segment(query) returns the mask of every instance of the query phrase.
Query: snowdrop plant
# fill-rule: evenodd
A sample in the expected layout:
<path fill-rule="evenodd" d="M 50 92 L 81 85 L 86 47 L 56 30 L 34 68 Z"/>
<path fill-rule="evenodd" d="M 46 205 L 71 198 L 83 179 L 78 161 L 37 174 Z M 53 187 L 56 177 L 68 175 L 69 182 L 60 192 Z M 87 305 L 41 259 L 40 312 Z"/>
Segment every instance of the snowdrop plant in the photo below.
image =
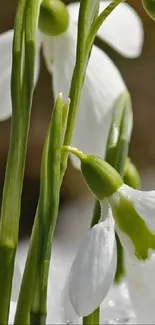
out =
<path fill-rule="evenodd" d="M 123 183 L 124 168 L 128 152 L 128 148 L 132 127 L 132 113 L 130 97 L 120 73 L 110 59 L 99 49 L 93 44 L 96 35 L 105 40 L 123 55 L 127 57 L 135 57 L 140 54 L 143 38 L 141 22 L 134 10 L 121 0 L 105 1 L 93 0 L 81 0 L 80 4 L 72 4 L 67 7 L 59 0 L 20 0 L 18 5 L 14 30 L 1 35 L 0 40 L 1 70 L 0 83 L 0 92 L 1 106 L 0 115 L 2 120 L 12 115 L 11 134 L 2 201 L 0 225 L 0 325 L 8 323 L 16 251 L 18 244 L 18 233 L 25 162 L 33 93 L 38 78 L 40 63 L 40 51 L 42 47 L 47 68 L 53 77 L 53 87 L 55 102 L 44 146 L 40 178 L 40 191 L 28 253 L 20 288 L 15 316 L 14 324 L 46 324 L 48 279 L 53 237 L 57 220 L 61 185 L 67 165 L 68 156 L 70 152 L 76 155 L 81 161 L 81 170 L 89 186 L 97 200 L 101 202 L 102 213 L 100 219 L 96 217 L 96 211 L 92 222 L 93 226 L 89 233 L 72 266 L 69 284 L 69 296 L 76 313 L 83 317 L 83 324 L 99 324 L 99 306 L 106 295 L 111 285 L 115 274 L 117 253 L 115 239 L 115 228 L 124 247 L 128 250 L 132 258 L 146 260 L 155 248 L 154 222 L 151 213 L 153 213 L 154 192 L 145 194 L 145 201 L 143 193 L 136 191 Z M 72 155 L 73 162 L 78 168 L 77 161 Z M 106 146 L 106 162 L 101 159 L 105 154 Z M 79 149 L 70 148 L 71 144 Z M 84 150 L 85 154 L 77 149 Z M 151 217 L 146 216 L 149 212 Z"/>

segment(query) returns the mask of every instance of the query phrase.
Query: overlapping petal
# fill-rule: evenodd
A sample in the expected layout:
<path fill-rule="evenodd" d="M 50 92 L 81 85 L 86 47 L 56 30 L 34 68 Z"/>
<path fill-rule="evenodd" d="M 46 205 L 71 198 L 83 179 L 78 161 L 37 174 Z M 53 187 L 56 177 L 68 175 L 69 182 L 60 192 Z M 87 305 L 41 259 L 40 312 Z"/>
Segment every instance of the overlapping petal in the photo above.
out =
<path fill-rule="evenodd" d="M 127 4 L 122 4 L 117 5 L 118 6 L 110 15 L 104 22 L 99 30 L 97 35 L 118 51 L 122 55 L 129 58 L 134 58 L 140 55 L 142 47 L 143 41 L 143 28 L 142 23 L 140 18 L 136 12 L 132 7 Z M 74 23 L 77 23 L 78 19 L 79 3 L 73 3 L 68 6 L 68 8 L 71 16 Z M 112 1 L 100 1 L 100 8 L 99 12 L 102 12 L 108 5 Z"/>
<path fill-rule="evenodd" d="M 145 222 L 151 231 L 151 232 L 155 233 L 155 191 L 142 191 L 133 189 L 130 187 L 126 185 L 123 185 L 121 192 L 128 196 L 128 198 L 134 205 L 135 209 L 139 215 L 143 218 Z"/>
<path fill-rule="evenodd" d="M 107 218 L 105 221 L 98 224 L 93 227 L 89 232 L 85 238 L 83 243 L 81 246 L 75 259 L 71 270 L 69 282 L 69 297 L 77 315 L 81 316 L 85 316 L 89 314 L 95 310 L 101 303 L 104 298 L 107 294 L 110 288 L 114 278 L 116 266 L 116 250 L 115 243 L 114 222 L 112 218 Z"/>

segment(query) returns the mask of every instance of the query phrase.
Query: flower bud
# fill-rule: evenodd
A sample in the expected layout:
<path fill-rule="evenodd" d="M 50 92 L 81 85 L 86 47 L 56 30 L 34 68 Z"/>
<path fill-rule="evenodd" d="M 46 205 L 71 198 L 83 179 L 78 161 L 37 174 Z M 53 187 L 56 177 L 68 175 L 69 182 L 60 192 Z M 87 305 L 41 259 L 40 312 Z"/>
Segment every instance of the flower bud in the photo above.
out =
<path fill-rule="evenodd" d="M 142 3 L 144 8 L 150 17 L 155 20 L 155 0 L 142 0 Z"/>
<path fill-rule="evenodd" d="M 115 169 L 110 165 L 106 162 L 100 158 L 92 155 L 86 155 L 79 151 L 75 148 L 69 147 L 63 147 L 63 149 L 67 150 L 76 155 L 81 161 L 81 170 L 84 178 L 88 186 L 96 198 L 100 201 L 110 196 L 116 192 L 118 188 L 120 188 L 123 183 L 123 181 L 121 177 Z"/>
<path fill-rule="evenodd" d="M 141 183 L 140 176 L 137 169 L 134 164 L 133 164 L 129 158 L 126 161 L 124 175 L 124 183 L 132 187 L 132 188 L 139 189 L 141 188 Z"/>
<path fill-rule="evenodd" d="M 111 126 L 109 133 L 106 150 L 106 161 L 110 164 L 114 166 L 115 164 L 117 153 L 117 147 L 119 146 L 119 142 L 122 141 L 122 131 L 126 131 L 123 134 L 123 140 L 126 139 L 128 144 L 130 138 L 132 119 L 132 115 L 131 100 L 130 95 L 127 91 L 123 91 L 118 97 L 114 104 L 113 109 L 113 114 Z M 128 123 L 125 123 L 125 120 L 127 114 Z"/>
<path fill-rule="evenodd" d="M 86 182 L 90 189 L 96 197 L 97 199 L 101 201 L 105 198 L 110 196 L 117 191 L 117 190 L 123 183 L 122 179 L 115 169 L 110 165 L 106 162 L 100 158 L 95 156 L 84 155 L 84 156 L 81 161 L 81 170 Z"/>
<path fill-rule="evenodd" d="M 69 15 L 67 9 L 67 8 L 64 4 L 64 3 L 59 0 L 44 0 L 41 5 L 40 9 L 39 22 L 39 29 L 45 34 L 51 36 L 57 36 L 63 33 L 67 30 L 69 23 Z"/>

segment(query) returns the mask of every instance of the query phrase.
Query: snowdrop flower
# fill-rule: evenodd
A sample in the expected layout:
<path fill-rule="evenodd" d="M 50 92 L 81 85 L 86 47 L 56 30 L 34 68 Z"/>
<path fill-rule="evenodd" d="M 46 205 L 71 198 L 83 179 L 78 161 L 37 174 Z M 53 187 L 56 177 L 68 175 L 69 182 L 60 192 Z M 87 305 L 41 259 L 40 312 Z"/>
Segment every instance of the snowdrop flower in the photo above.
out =
<path fill-rule="evenodd" d="M 133 189 L 123 183 L 113 194 L 108 197 L 107 202 L 101 202 L 102 214 L 100 222 L 90 230 L 81 247 L 75 259 L 71 270 L 69 284 L 69 296 L 76 313 L 80 316 L 86 316 L 95 310 L 101 303 L 106 296 L 108 291 L 110 288 L 114 278 L 116 266 L 116 252 L 115 235 L 114 230 L 116 229 L 117 233 L 124 248 L 128 253 L 133 263 L 138 263 L 135 265 L 140 265 L 141 261 L 147 260 L 151 255 L 155 249 L 155 191 L 145 192 Z M 145 291 L 145 282 L 142 285 Z M 135 272 L 132 272 L 131 277 L 134 276 Z M 132 283 L 132 291 L 134 286 Z M 137 276 L 139 275 L 137 271 Z M 140 307 L 140 302 L 138 304 Z"/>
<path fill-rule="evenodd" d="M 117 68 L 108 56 L 102 51 L 94 45 L 90 59 L 82 92 L 80 108 L 78 114 L 72 141 L 72 145 L 88 153 L 92 152 L 97 155 L 104 157 L 105 149 L 112 116 L 112 108 L 114 103 L 117 98 L 126 88 L 125 84 Z M 48 36 L 38 31 L 37 40 L 37 59 L 35 77 L 35 84 L 38 77 L 40 64 L 39 59 L 40 49 L 42 45 L 44 58 L 48 69 L 53 78 L 53 84 L 54 98 L 56 99 L 59 93 L 63 93 L 64 98 L 68 98 L 69 87 L 75 62 L 75 58 L 77 37 L 77 25 L 79 5 L 78 2 L 67 6 L 69 13 L 70 20 L 68 28 L 64 33 L 56 36 Z M 120 4 L 103 24 L 98 32 L 98 36 L 109 44 L 121 54 L 128 58 L 133 58 L 140 55 L 143 41 L 143 29 L 140 19 L 134 10 L 127 4 Z M 8 118 L 11 114 L 10 78 L 11 70 L 11 51 L 13 35 L 12 30 L 0 35 L 0 121 Z M 100 6 L 100 11 L 104 9 L 111 1 L 101 1 Z M 76 157 L 72 156 L 72 160 L 75 166 L 79 168 L 79 163 Z"/>

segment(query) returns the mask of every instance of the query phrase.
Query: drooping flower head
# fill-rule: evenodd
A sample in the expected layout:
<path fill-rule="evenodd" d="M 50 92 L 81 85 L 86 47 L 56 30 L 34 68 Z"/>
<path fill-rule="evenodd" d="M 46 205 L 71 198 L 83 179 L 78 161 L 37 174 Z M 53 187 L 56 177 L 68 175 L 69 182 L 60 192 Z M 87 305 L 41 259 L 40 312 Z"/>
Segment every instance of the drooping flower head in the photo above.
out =
<path fill-rule="evenodd" d="M 92 228 L 80 249 L 74 262 L 71 271 L 69 286 L 69 294 L 71 302 L 76 312 L 80 316 L 86 316 L 95 310 L 101 303 L 110 288 L 114 278 L 116 263 L 115 234 L 115 229 L 125 250 L 127 251 L 133 261 L 145 261 L 152 255 L 155 250 L 155 191 L 146 192 L 133 189 L 123 183 L 119 174 L 109 165 L 101 159 L 93 156 L 86 156 L 79 152 L 77 154 L 81 161 L 81 169 L 84 177 L 89 187 L 93 193 L 101 203 L 101 210 L 102 212 L 100 222 Z M 96 181 L 95 178 L 95 171 L 96 173 Z"/>

